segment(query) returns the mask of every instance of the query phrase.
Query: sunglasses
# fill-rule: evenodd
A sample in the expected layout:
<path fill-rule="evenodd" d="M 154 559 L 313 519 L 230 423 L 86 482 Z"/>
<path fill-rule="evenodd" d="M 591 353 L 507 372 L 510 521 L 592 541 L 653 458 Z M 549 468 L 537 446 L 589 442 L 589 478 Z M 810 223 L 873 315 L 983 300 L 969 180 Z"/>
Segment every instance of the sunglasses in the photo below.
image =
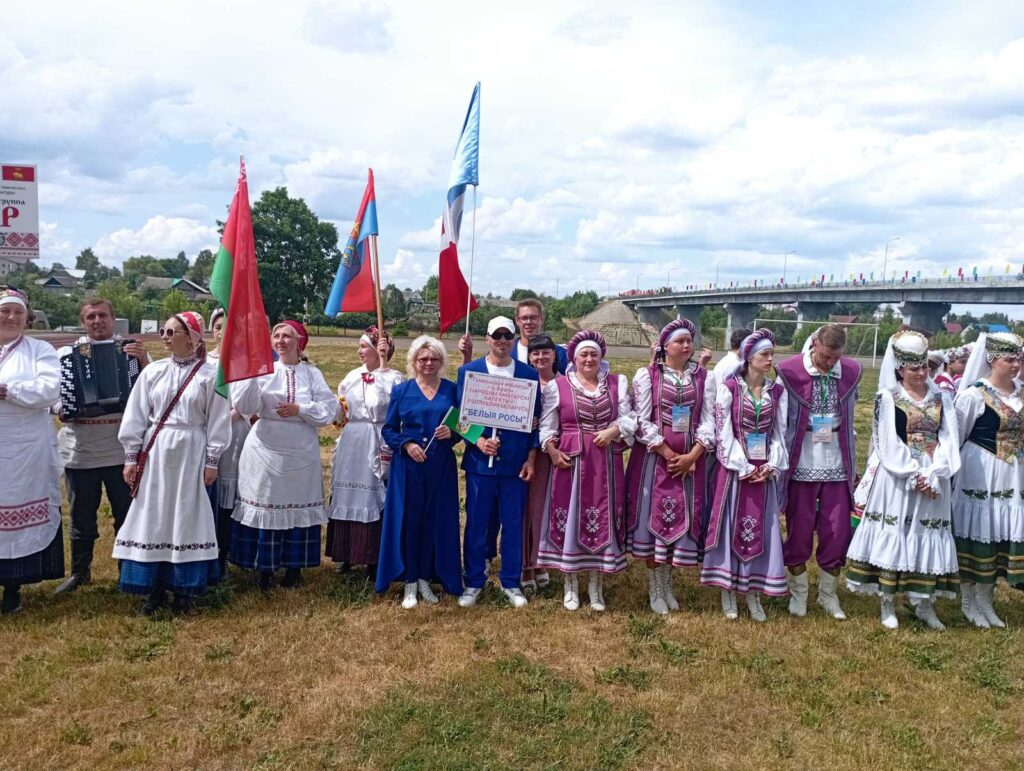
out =
<path fill-rule="evenodd" d="M 513 340 L 515 336 L 513 332 L 505 330 L 496 330 L 494 333 L 490 334 L 490 337 L 495 340 L 502 340 L 509 341 Z"/>
<path fill-rule="evenodd" d="M 157 330 L 157 334 L 161 337 L 173 337 L 179 334 L 183 334 L 182 330 L 176 330 L 169 328 L 161 328 Z"/>

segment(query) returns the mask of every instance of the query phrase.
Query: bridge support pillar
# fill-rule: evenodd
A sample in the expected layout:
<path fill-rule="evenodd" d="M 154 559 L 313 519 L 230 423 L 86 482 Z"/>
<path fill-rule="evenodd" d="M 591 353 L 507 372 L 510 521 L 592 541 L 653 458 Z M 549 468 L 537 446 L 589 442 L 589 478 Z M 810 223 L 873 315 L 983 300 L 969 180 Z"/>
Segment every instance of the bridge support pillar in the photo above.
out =
<path fill-rule="evenodd" d="M 758 305 L 754 303 L 727 303 L 725 306 L 727 313 L 727 322 L 724 340 L 724 347 L 727 351 L 732 332 L 737 329 L 751 328 L 757 313 Z"/>
<path fill-rule="evenodd" d="M 659 331 L 674 315 L 670 307 L 644 307 L 642 306 L 637 308 L 638 318 L 641 323 L 649 325 Z"/>
<path fill-rule="evenodd" d="M 700 317 L 704 307 L 703 305 L 687 305 L 679 305 L 675 306 L 675 313 L 676 317 L 681 317 L 689 320 L 695 325 L 695 348 L 701 346 L 700 338 L 702 331 Z"/>
<path fill-rule="evenodd" d="M 796 330 L 801 329 L 805 321 L 826 321 L 829 315 L 834 307 L 834 303 L 819 302 L 799 301 L 797 305 L 797 321 Z"/>
<path fill-rule="evenodd" d="M 942 319 L 949 311 L 951 307 L 950 303 L 905 301 L 899 306 L 905 323 L 909 327 L 928 332 L 940 331 L 943 327 Z"/>

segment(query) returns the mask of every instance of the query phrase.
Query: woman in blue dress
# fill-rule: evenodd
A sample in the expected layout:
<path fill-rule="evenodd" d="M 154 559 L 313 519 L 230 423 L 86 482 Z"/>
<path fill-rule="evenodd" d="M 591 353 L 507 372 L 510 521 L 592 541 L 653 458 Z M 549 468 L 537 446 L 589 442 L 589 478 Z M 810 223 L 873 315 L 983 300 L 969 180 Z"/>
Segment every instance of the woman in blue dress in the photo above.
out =
<path fill-rule="evenodd" d="M 403 608 L 416 607 L 419 598 L 431 605 L 439 601 L 429 585 L 436 578 L 448 594 L 459 596 L 463 591 L 459 530 L 459 506 L 457 467 L 452 445 L 459 439 L 442 422 L 450 408 L 456 406 L 456 385 L 440 376 L 448 360 L 443 344 L 435 338 L 424 335 L 414 340 L 407 356 L 409 380 L 393 388 L 382 437 L 394 453 L 383 518 L 383 529 L 376 587 L 377 592 L 386 591 L 392 581 L 401 580 L 404 584 Z"/>

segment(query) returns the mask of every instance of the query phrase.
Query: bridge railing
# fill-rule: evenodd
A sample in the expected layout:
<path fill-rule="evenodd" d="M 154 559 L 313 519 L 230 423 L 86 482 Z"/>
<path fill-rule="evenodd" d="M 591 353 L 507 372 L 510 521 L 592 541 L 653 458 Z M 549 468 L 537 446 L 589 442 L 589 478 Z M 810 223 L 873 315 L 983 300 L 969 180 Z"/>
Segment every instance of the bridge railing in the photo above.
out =
<path fill-rule="evenodd" d="M 673 295 L 705 295 L 710 293 L 733 294 L 745 292 L 753 293 L 783 289 L 809 289 L 830 288 L 869 289 L 906 287 L 925 288 L 932 287 L 939 288 L 959 285 L 975 287 L 980 286 L 1024 285 L 1024 270 L 1023 272 L 998 275 L 965 274 L 940 277 L 928 277 L 906 276 L 884 280 L 861 279 L 825 280 L 763 282 L 759 280 L 751 282 L 732 282 L 728 285 L 710 283 L 695 285 L 686 285 L 681 288 L 663 287 L 651 290 L 629 290 L 618 295 L 619 299 L 631 299 L 641 297 L 655 297 Z"/>

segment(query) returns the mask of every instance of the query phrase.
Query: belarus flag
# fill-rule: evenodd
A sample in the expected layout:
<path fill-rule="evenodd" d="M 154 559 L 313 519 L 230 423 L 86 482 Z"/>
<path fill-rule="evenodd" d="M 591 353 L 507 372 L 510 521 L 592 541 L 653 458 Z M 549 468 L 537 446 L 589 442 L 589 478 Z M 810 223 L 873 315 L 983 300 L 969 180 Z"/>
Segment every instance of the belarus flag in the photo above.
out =
<path fill-rule="evenodd" d="M 480 82 L 475 87 L 456 149 L 451 171 L 447 199 L 442 219 L 441 249 L 439 263 L 439 279 L 438 294 L 440 318 L 440 332 L 444 333 L 467 314 L 467 301 L 470 311 L 480 305 L 471 295 L 459 265 L 457 247 L 462 218 L 466 190 L 469 185 L 478 186 L 478 161 L 480 106 Z"/>
<path fill-rule="evenodd" d="M 223 396 L 228 396 L 227 383 L 273 373 L 274 367 L 268 324 L 259 283 L 244 158 L 240 163 L 240 174 L 210 281 L 210 291 L 225 310 L 225 322 L 216 390 Z"/>

